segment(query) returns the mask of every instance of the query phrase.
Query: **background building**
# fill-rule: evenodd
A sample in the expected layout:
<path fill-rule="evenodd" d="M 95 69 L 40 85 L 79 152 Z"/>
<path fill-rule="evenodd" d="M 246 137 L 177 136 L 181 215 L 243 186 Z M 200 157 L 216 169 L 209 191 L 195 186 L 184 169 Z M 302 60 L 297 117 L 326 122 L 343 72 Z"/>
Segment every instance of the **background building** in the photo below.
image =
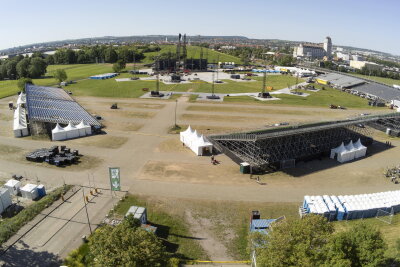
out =
<path fill-rule="evenodd" d="M 315 59 L 321 59 L 325 57 L 331 58 L 332 52 L 332 41 L 330 37 L 326 37 L 324 43 L 302 43 L 298 46 L 294 48 L 293 56 L 297 58 L 300 57 L 305 57 Z"/>
<path fill-rule="evenodd" d="M 365 67 L 370 70 L 382 70 L 383 66 L 375 63 L 374 62 L 362 61 L 351 60 L 350 63 L 350 67 L 352 67 L 356 69 L 361 69 Z"/>

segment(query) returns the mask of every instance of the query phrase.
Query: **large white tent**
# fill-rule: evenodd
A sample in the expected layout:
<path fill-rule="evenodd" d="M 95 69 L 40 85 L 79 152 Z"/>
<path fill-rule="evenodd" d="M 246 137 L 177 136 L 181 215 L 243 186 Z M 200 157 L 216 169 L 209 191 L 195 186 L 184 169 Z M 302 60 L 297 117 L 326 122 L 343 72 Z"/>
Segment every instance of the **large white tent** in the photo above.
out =
<path fill-rule="evenodd" d="M 58 141 L 67 139 L 67 134 L 65 130 L 57 123 L 55 128 L 52 131 L 52 140 L 54 141 Z"/>
<path fill-rule="evenodd" d="M 77 126 L 76 124 L 77 129 L 79 130 L 79 134 L 82 138 L 82 136 L 90 135 L 92 134 L 91 130 L 91 126 L 87 124 L 82 120 Z"/>
<path fill-rule="evenodd" d="M 204 136 L 199 134 L 196 130 L 194 130 L 189 126 L 186 130 L 180 133 L 180 141 L 183 143 L 193 151 L 196 155 L 201 156 L 207 151 L 211 152 L 213 146 Z"/>
<path fill-rule="evenodd" d="M 364 157 L 366 155 L 367 147 L 363 146 L 360 139 L 358 139 L 358 141 L 354 144 L 354 148 L 356 149 L 355 159 L 356 158 Z"/>
<path fill-rule="evenodd" d="M 346 158 L 346 161 L 350 161 L 354 159 L 355 157 L 356 150 L 355 149 L 353 145 L 352 139 L 347 145 L 345 145 L 346 150 L 347 150 L 345 154 Z"/>
<path fill-rule="evenodd" d="M 337 160 L 342 163 L 345 162 L 350 161 L 356 158 L 364 157 L 366 155 L 367 147 L 363 146 L 360 139 L 359 138 L 357 142 L 353 144 L 352 140 L 346 145 L 343 144 L 343 143 L 339 146 L 335 148 L 331 149 L 331 151 L 330 158 L 334 159 L 336 155 Z"/>
<path fill-rule="evenodd" d="M 79 129 L 75 128 L 77 127 L 73 125 L 71 121 L 69 123 L 64 129 L 66 133 L 66 138 L 68 139 L 75 138 L 79 137 Z"/>
<path fill-rule="evenodd" d="M 53 141 L 57 141 L 69 139 L 86 136 L 92 134 L 91 126 L 86 123 L 82 121 L 80 123 L 75 126 L 71 122 L 64 128 L 62 128 L 58 123 L 52 131 L 52 139 Z"/>
<path fill-rule="evenodd" d="M 19 104 L 14 112 L 14 119 L 13 128 L 14 136 L 17 137 L 21 137 L 29 135 L 26 118 L 26 110 L 22 107 Z"/>
<path fill-rule="evenodd" d="M 331 153 L 330 158 L 334 159 L 336 155 L 336 157 L 337 161 L 341 162 L 341 163 L 346 161 L 346 158 L 345 153 L 347 152 L 343 142 L 342 141 L 341 145 L 335 148 L 331 149 Z"/>

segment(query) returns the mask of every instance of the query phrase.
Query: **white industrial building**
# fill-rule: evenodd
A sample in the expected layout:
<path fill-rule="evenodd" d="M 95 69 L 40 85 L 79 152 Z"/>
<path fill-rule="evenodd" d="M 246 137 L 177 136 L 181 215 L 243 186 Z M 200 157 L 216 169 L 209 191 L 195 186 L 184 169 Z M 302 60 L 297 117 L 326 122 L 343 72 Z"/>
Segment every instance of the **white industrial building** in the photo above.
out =
<path fill-rule="evenodd" d="M 383 68 L 383 66 L 379 64 L 377 64 L 373 62 L 366 61 L 362 61 L 350 60 L 350 67 L 352 67 L 356 69 L 361 69 L 365 67 L 366 68 L 370 70 L 382 70 Z"/>
<path fill-rule="evenodd" d="M 324 43 L 302 43 L 298 46 L 294 48 L 293 56 L 297 58 L 299 57 L 302 58 L 302 57 L 316 59 L 321 59 L 325 57 L 325 56 L 329 58 L 331 57 L 332 53 L 332 42 L 330 37 L 326 37 Z"/>

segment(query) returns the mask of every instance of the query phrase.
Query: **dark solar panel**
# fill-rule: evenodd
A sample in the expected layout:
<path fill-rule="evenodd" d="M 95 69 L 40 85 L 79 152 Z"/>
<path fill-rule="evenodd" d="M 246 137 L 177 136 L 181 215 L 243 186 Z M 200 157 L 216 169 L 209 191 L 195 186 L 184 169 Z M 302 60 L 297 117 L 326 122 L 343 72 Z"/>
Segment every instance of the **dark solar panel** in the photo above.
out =
<path fill-rule="evenodd" d="M 28 116 L 31 121 L 35 121 L 68 124 L 70 120 L 73 124 L 77 124 L 83 121 L 92 126 L 98 126 L 102 125 L 82 107 L 69 96 L 63 89 L 30 85 L 26 85 L 26 99 L 28 112 Z"/>

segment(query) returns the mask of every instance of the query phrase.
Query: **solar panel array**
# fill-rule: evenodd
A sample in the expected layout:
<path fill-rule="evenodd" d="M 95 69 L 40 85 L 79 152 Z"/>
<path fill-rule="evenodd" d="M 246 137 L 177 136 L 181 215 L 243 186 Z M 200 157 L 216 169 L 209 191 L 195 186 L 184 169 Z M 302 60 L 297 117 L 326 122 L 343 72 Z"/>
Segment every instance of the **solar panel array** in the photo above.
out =
<path fill-rule="evenodd" d="M 28 111 L 28 117 L 30 121 L 67 124 L 71 121 L 74 124 L 79 124 L 82 120 L 86 123 L 92 126 L 100 126 L 102 125 L 81 106 L 70 97 L 63 89 L 31 85 L 26 85 L 26 103 Z"/>

